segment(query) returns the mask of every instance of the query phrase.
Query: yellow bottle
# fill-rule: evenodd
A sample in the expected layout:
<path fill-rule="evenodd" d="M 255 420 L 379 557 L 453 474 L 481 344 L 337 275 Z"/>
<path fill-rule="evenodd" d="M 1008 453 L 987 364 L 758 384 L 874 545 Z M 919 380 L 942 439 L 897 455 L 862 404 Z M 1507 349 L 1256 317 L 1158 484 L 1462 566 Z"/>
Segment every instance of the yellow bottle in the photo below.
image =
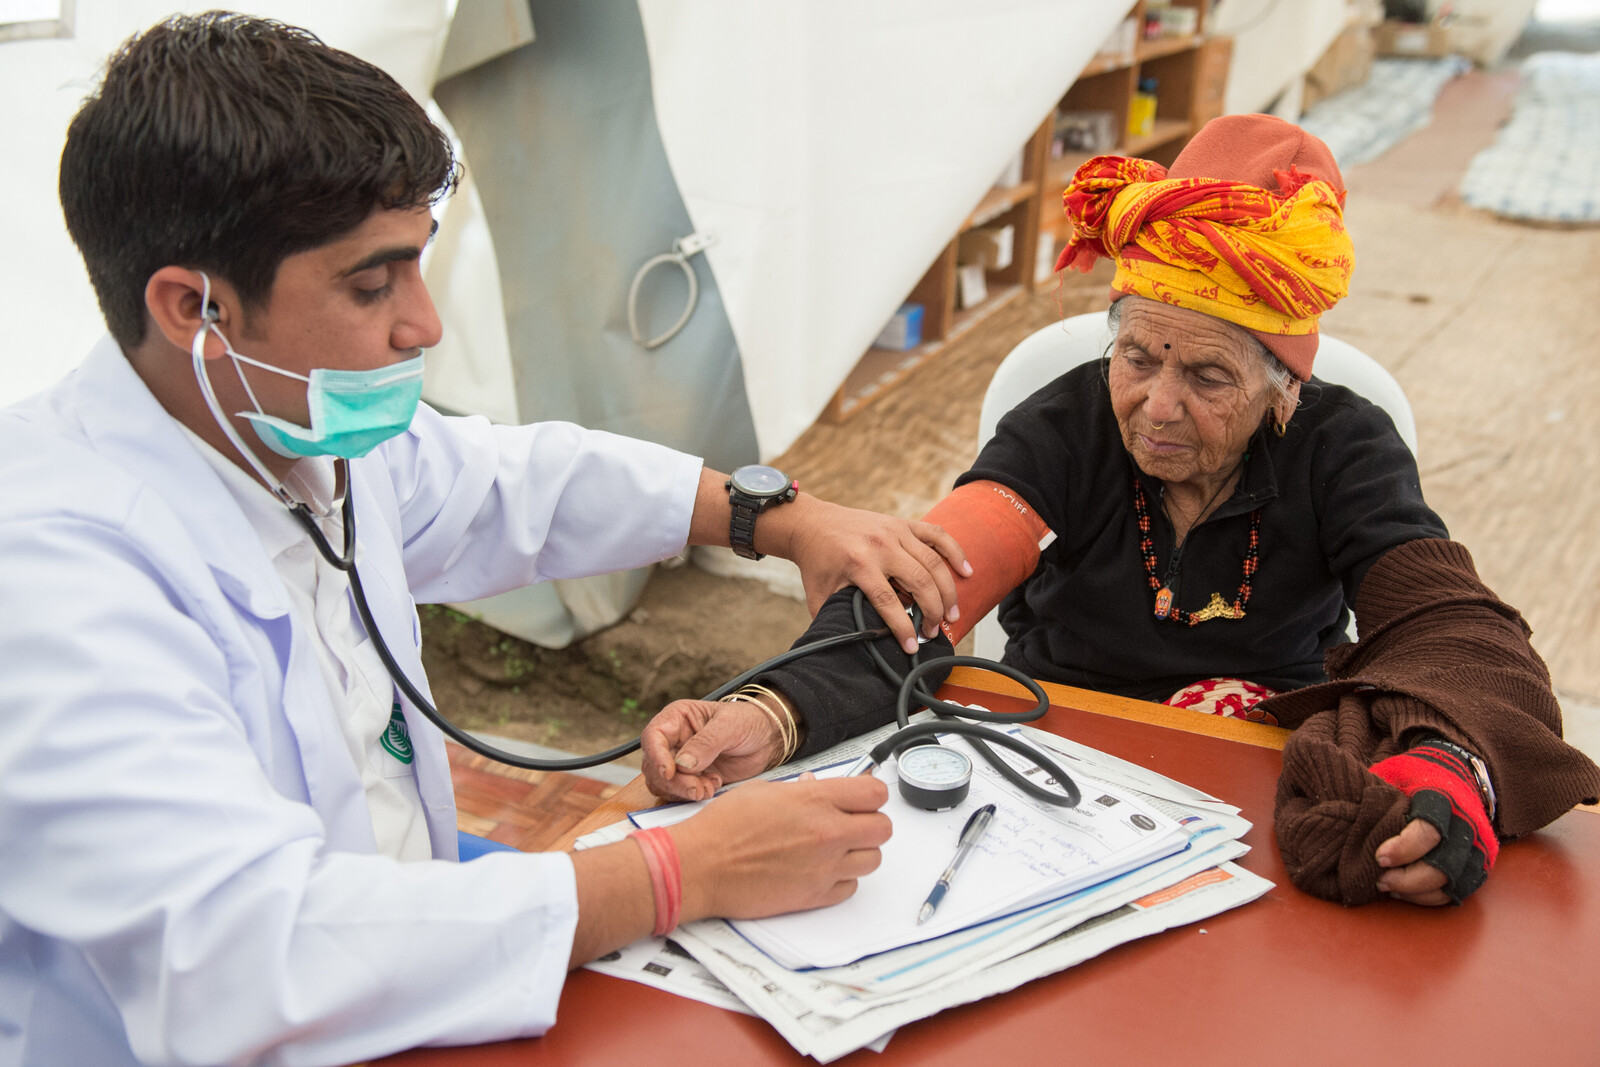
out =
<path fill-rule="evenodd" d="M 1131 137 L 1146 137 L 1153 133 L 1157 104 L 1157 81 L 1153 78 L 1144 78 L 1139 81 L 1138 91 L 1133 95 L 1129 110 L 1127 133 Z"/>

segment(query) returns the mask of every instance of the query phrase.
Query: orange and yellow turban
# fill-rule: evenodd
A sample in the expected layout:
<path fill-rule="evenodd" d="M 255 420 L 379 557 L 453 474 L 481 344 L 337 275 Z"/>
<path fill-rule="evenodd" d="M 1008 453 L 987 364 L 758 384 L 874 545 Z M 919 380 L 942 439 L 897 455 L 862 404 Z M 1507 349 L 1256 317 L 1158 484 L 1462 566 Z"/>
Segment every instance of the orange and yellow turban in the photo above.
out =
<path fill-rule="evenodd" d="M 1191 309 L 1238 324 L 1260 337 L 1303 380 L 1309 377 L 1320 315 L 1346 295 L 1354 262 L 1353 247 L 1342 218 L 1342 189 L 1292 166 L 1270 172 L 1275 191 L 1249 181 L 1194 176 L 1174 178 L 1159 163 L 1117 156 L 1098 156 L 1081 165 L 1063 196 L 1075 232 L 1056 267 L 1086 270 L 1102 255 L 1117 263 L 1112 289 Z"/>

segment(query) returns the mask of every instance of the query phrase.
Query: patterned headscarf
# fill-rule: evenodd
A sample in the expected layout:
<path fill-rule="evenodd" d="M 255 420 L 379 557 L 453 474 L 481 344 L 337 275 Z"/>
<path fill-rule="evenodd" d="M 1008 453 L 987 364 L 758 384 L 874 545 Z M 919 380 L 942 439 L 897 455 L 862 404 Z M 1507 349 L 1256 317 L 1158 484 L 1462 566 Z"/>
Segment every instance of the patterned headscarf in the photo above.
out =
<path fill-rule="evenodd" d="M 1115 260 L 1114 295 L 1133 294 L 1191 309 L 1240 325 L 1259 337 L 1302 381 L 1310 377 L 1319 317 L 1346 294 L 1354 262 L 1353 247 L 1342 219 L 1343 186 L 1331 157 L 1320 141 L 1283 120 L 1260 115 L 1227 117 L 1208 124 L 1168 171 L 1152 161 L 1101 155 L 1081 165 L 1063 196 L 1075 233 L 1056 266 L 1087 271 L 1098 256 Z M 1316 169 L 1302 172 L 1299 161 Z"/>

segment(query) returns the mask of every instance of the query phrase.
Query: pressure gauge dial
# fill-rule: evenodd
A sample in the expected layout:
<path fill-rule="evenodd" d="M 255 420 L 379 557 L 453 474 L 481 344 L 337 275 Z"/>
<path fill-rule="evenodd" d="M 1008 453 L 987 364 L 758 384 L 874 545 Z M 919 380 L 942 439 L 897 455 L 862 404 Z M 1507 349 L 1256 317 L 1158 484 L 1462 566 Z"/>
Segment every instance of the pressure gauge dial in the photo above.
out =
<path fill-rule="evenodd" d="M 916 807 L 930 811 L 951 808 L 961 803 L 968 795 L 972 769 L 971 759 L 963 753 L 934 743 L 917 745 L 903 750 L 896 755 L 900 793 L 906 801 Z"/>

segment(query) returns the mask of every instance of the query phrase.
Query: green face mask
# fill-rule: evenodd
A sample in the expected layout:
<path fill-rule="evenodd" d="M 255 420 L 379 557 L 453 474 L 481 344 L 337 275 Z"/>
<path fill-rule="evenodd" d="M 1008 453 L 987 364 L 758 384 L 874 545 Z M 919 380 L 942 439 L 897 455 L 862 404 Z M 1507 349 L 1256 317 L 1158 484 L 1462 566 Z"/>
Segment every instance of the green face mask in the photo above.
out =
<path fill-rule="evenodd" d="M 214 323 L 206 326 L 221 340 L 256 410 L 236 413 L 249 421 L 264 444 L 278 454 L 289 458 L 325 455 L 350 459 L 362 457 L 382 442 L 404 431 L 410 426 L 421 397 L 424 361 L 422 356 L 381 368 L 359 371 L 313 368 L 309 377 L 255 360 L 236 352 Z M 308 383 L 309 428 L 264 413 L 237 364 L 241 362 Z"/>
<path fill-rule="evenodd" d="M 309 382 L 310 429 L 258 411 L 238 413 L 251 422 L 258 435 L 269 448 L 286 457 L 327 455 L 350 459 L 364 456 L 379 444 L 409 428 L 421 398 L 424 364 L 423 356 L 366 372 L 315 368 L 308 377 L 250 360 L 230 351 L 230 356 L 265 369 Z"/>

